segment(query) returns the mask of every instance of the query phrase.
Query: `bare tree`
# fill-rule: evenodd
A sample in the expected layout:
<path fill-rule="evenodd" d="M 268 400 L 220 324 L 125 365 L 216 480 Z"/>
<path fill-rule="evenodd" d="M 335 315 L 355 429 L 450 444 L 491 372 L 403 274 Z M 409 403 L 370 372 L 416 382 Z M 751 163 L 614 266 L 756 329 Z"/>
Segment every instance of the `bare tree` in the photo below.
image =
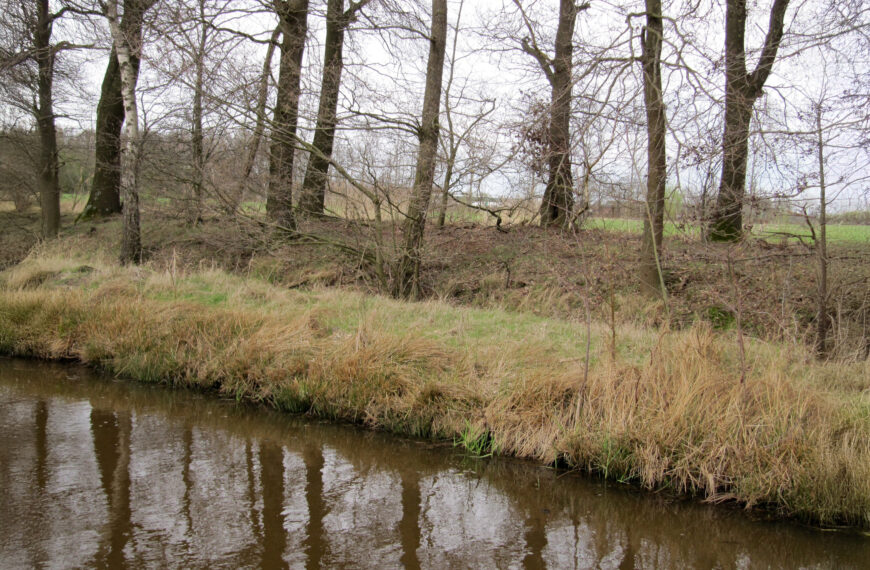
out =
<path fill-rule="evenodd" d="M 271 71 L 272 61 L 276 45 L 281 32 L 280 24 L 273 32 L 269 41 L 257 90 L 257 96 L 255 108 L 255 124 L 253 132 L 247 143 L 245 158 L 239 183 L 237 200 L 228 201 L 228 209 L 234 212 L 238 202 L 244 194 L 245 189 L 254 167 L 263 134 L 265 130 L 266 116 L 266 111 Z"/>
<path fill-rule="evenodd" d="M 121 172 L 121 185 L 123 201 L 123 227 L 120 254 L 121 264 L 137 263 L 141 261 L 142 252 L 140 228 L 139 195 L 140 142 L 139 122 L 136 89 L 138 74 L 133 62 L 133 58 L 140 58 L 142 46 L 141 27 L 134 30 L 124 30 L 121 25 L 121 18 L 118 12 L 118 0 L 109 0 L 106 5 L 106 13 L 113 41 L 114 50 L 118 60 L 122 97 L 125 115 L 124 119 L 126 140 L 124 152 L 126 163 Z M 155 4 L 157 0 L 140 0 L 139 8 L 144 12 Z"/>
<path fill-rule="evenodd" d="M 647 121 L 647 193 L 642 244 L 640 273 L 642 288 L 647 292 L 663 296 L 665 292 L 661 269 L 661 261 L 667 168 L 666 157 L 666 119 L 662 87 L 661 60 L 663 36 L 662 0 L 645 0 L 646 22 L 641 35 L 642 47 L 643 87 Z"/>
<path fill-rule="evenodd" d="M 57 57 L 62 50 L 77 47 L 67 42 L 53 43 L 52 37 L 54 24 L 69 8 L 65 6 L 52 13 L 49 0 L 17 0 L 4 2 L 3 9 L 4 44 L 0 50 L 0 70 L 3 74 L 2 90 L 12 99 L 15 106 L 32 116 L 35 121 L 39 142 L 36 164 L 36 188 L 41 207 L 41 231 L 44 238 L 57 237 L 60 225 L 60 199 L 58 147 L 54 105 L 54 88 Z"/>
<path fill-rule="evenodd" d="M 817 102 L 815 106 L 815 118 L 818 172 L 819 200 L 819 235 L 816 243 L 818 263 L 817 294 L 817 312 L 816 351 L 819 356 L 825 357 L 828 353 L 827 339 L 830 322 L 827 309 L 828 301 L 828 267 L 827 234 L 827 193 L 825 151 L 825 132 L 823 122 L 824 109 L 821 102 Z"/>
<path fill-rule="evenodd" d="M 125 113 L 121 91 L 121 78 L 117 55 L 113 45 L 109 58 L 101 88 L 101 93 L 97 108 L 95 135 L 95 168 L 89 197 L 82 214 L 83 219 L 112 215 L 122 211 L 120 192 L 121 176 L 121 134 Z M 130 37 L 140 37 L 144 10 L 142 0 L 125 0 L 123 13 L 120 24 L 123 34 Z M 138 76 L 140 62 L 138 56 L 130 55 L 134 73 Z"/>
<path fill-rule="evenodd" d="M 432 20 L 429 38 L 429 54 L 427 68 L 422 116 L 418 133 L 419 143 L 414 186 L 403 230 L 403 247 L 398 258 L 393 292 L 395 296 L 405 298 L 415 298 L 421 296 L 419 277 L 421 261 L 421 252 L 427 212 L 430 200 L 434 178 L 439 132 L 439 114 L 444 64 L 445 60 L 447 27 L 447 0 L 432 0 Z"/>
<path fill-rule="evenodd" d="M 53 87 L 55 57 L 56 53 L 51 44 L 52 25 L 57 16 L 49 11 L 49 0 L 38 0 L 36 4 L 37 16 L 33 32 L 35 55 L 38 68 L 38 102 L 36 108 L 36 117 L 40 140 L 40 164 L 38 182 L 38 187 L 42 212 L 42 233 L 44 237 L 56 237 L 60 227 L 60 189 L 58 179 L 58 152 L 52 91 Z"/>
<path fill-rule="evenodd" d="M 473 140 L 495 109 L 495 101 L 492 97 L 468 95 L 469 78 L 465 77 L 461 79 L 457 77 L 457 68 L 460 61 L 458 50 L 462 17 L 465 4 L 464 0 L 459 1 L 453 32 L 453 39 L 448 60 L 448 76 L 443 89 L 445 122 L 439 139 L 443 155 L 444 169 L 440 200 L 438 205 L 437 222 L 438 228 L 445 225 L 448 202 L 450 198 L 468 207 L 474 207 L 469 200 L 462 201 L 452 194 L 452 190 L 462 179 L 474 174 L 485 176 L 490 169 L 491 161 L 485 160 L 479 153 L 474 153 Z M 464 147 L 467 155 L 476 154 L 476 156 L 467 156 L 465 169 L 461 164 L 460 154 Z M 471 180 L 465 182 L 470 186 Z"/>
<path fill-rule="evenodd" d="M 209 39 L 210 27 L 206 19 L 206 0 L 197 0 L 197 7 L 196 51 L 194 59 L 194 83 L 192 107 L 192 137 L 191 141 L 193 157 L 193 177 L 191 185 L 193 190 L 194 203 L 190 218 L 195 223 L 201 221 L 202 217 L 205 156 L 203 126 L 203 101 L 205 74 L 205 54 Z"/>
<path fill-rule="evenodd" d="M 551 100 L 548 139 L 548 179 L 540 208 L 540 222 L 542 227 L 567 227 L 571 220 L 574 203 L 570 145 L 571 138 L 570 133 L 571 103 L 573 56 L 573 38 L 577 15 L 589 7 L 588 3 L 576 4 L 574 0 L 560 0 L 559 18 L 555 42 L 554 56 L 550 56 L 539 46 L 530 22 L 519 0 L 513 0 L 522 13 L 529 35 L 522 40 L 522 49 L 534 58 L 544 73 L 551 87 Z"/>
<path fill-rule="evenodd" d="M 790 103 L 799 105 L 798 99 L 805 99 L 804 105 L 797 112 L 798 118 L 805 126 L 805 130 L 787 130 L 780 133 L 795 147 L 800 147 L 802 141 L 805 149 L 796 159 L 801 162 L 795 169 L 798 173 L 797 196 L 814 189 L 818 191 L 818 210 L 817 229 L 812 227 L 809 215 L 805 218 L 810 225 L 817 261 L 815 335 L 815 348 L 818 358 L 829 357 L 836 347 L 830 342 L 832 323 L 830 305 L 831 287 L 829 282 L 828 221 L 828 207 L 837 195 L 848 189 L 864 185 L 870 180 L 870 148 L 867 144 L 867 130 L 870 125 L 870 112 L 854 104 L 865 96 L 855 86 L 861 84 L 861 78 L 841 62 L 827 60 L 824 53 L 819 53 L 814 85 L 795 87 L 797 96 L 790 98 Z M 810 156 L 815 159 L 815 164 L 804 159 Z"/>
<path fill-rule="evenodd" d="M 280 65 L 270 151 L 270 177 L 266 208 L 269 215 L 279 226 L 293 232 L 296 226 L 292 198 L 293 168 L 299 107 L 302 60 L 307 32 L 308 0 L 274 0 L 273 7 L 278 16 L 283 38 L 280 48 Z"/>
<path fill-rule="evenodd" d="M 762 94 L 764 85 L 772 70 L 783 35 L 785 15 L 790 0 L 774 0 L 770 10 L 770 21 L 761 54 L 755 68 L 751 73 L 747 73 L 745 39 L 747 15 L 747 0 L 726 0 L 725 67 L 726 82 L 725 95 L 725 122 L 723 140 L 723 161 L 721 179 L 709 235 L 712 241 L 734 241 L 741 238 L 743 230 L 742 212 L 747 168 L 749 131 L 754 103 Z"/>
<path fill-rule="evenodd" d="M 332 153 L 337 123 L 337 109 L 343 66 L 343 50 L 345 33 L 361 9 L 371 2 L 371 0 L 359 0 L 351 3 L 347 10 L 344 9 L 344 0 L 328 0 L 326 18 L 326 33 L 324 49 L 324 58 L 319 107 L 312 145 L 313 148 L 308 162 L 299 200 L 299 210 L 301 214 L 319 216 L 324 213 L 327 176 Z"/>

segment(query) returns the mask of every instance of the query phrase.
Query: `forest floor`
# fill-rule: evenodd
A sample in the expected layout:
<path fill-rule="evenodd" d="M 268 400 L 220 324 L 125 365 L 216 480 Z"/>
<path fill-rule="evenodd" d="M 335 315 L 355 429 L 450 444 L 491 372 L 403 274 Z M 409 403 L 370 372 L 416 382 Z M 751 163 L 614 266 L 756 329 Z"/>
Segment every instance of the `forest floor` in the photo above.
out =
<path fill-rule="evenodd" d="M 683 237 L 668 238 L 664 263 L 669 294 L 666 302 L 652 302 L 637 293 L 634 276 L 639 235 L 597 228 L 566 234 L 513 225 L 507 232 L 468 224 L 429 229 L 422 278 L 427 300 L 411 305 L 380 295 L 380 278 L 371 268 L 373 242 L 388 256 L 397 237 L 389 227 L 335 220 L 302 223 L 302 239 L 277 240 L 260 223 L 210 219 L 194 227 L 166 215 L 142 214 L 147 262 L 138 268 L 118 266 L 119 219 L 66 225 L 60 240 L 25 244 L 38 221 L 0 212 L 5 270 L 0 276 L 0 353 L 83 360 L 130 378 L 217 390 L 229 396 L 415 436 L 454 439 L 475 453 L 504 453 L 577 468 L 648 488 L 764 507 L 819 524 L 870 527 L 870 363 L 866 360 L 869 262 L 867 244 L 843 242 L 831 245 L 835 360 L 814 360 L 810 344 L 814 313 L 814 251 L 798 243 L 751 239 L 735 246 L 709 245 Z"/>

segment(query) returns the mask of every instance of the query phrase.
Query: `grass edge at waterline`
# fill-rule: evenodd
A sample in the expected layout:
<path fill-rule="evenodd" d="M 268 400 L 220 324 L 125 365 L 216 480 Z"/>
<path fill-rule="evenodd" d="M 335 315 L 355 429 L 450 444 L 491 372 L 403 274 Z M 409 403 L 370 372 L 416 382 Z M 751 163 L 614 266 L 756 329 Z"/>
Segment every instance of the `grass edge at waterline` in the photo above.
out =
<path fill-rule="evenodd" d="M 2 275 L 0 289 L 0 353 L 51 359 L 73 358 L 137 380 L 217 390 L 230 397 L 415 436 L 483 443 L 487 449 L 546 462 L 556 461 L 647 488 L 770 507 L 785 515 L 824 525 L 839 524 L 870 528 L 870 368 L 867 363 L 813 363 L 799 347 L 752 341 L 746 347 L 747 380 L 741 384 L 741 362 L 732 332 L 717 333 L 702 323 L 681 332 L 619 325 L 615 358 L 611 353 L 608 326 L 593 322 L 588 375 L 583 360 L 587 340 L 585 324 L 502 311 L 457 307 L 433 301 L 411 305 L 389 299 L 341 290 L 295 291 L 214 270 L 189 272 L 118 266 L 95 257 L 87 260 L 36 254 Z"/>

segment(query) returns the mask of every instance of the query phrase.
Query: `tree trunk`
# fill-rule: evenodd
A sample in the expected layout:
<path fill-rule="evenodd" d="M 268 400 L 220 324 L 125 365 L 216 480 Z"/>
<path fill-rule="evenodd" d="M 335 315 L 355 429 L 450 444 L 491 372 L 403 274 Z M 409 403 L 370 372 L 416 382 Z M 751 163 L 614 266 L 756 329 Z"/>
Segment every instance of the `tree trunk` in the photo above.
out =
<path fill-rule="evenodd" d="M 326 20 L 326 30 L 324 62 L 319 106 L 311 153 L 306 170 L 299 202 L 299 210 L 303 215 L 322 216 L 324 212 L 328 169 L 332 153 L 337 119 L 337 107 L 343 64 L 342 56 L 345 31 L 350 19 L 344 12 L 344 0 L 328 0 Z"/>
<path fill-rule="evenodd" d="M 419 131 L 419 146 L 413 192 L 403 230 L 403 248 L 398 260 L 393 293 L 396 297 L 409 298 L 417 298 L 420 294 L 419 274 L 421 261 L 421 253 L 426 217 L 433 185 L 439 132 L 439 114 L 446 45 L 447 19 L 447 0 L 432 0 L 432 19 L 430 41 L 421 125 Z"/>
<path fill-rule="evenodd" d="M 722 175 L 711 226 L 710 239 L 714 241 L 738 241 L 742 236 L 742 213 L 748 157 L 748 138 L 754 99 L 747 97 L 745 93 L 736 93 L 732 90 L 726 94 L 725 128 L 723 142 L 723 158 Z"/>
<path fill-rule="evenodd" d="M 666 182 L 666 117 L 663 99 L 661 68 L 661 56 L 663 37 L 662 0 L 646 0 L 646 25 L 643 30 L 642 41 L 643 46 L 642 53 L 644 100 L 647 119 L 648 156 L 647 175 L 647 197 L 641 255 L 641 278 L 642 290 L 647 293 L 663 297 L 665 293 L 661 273 L 661 262 Z"/>
<path fill-rule="evenodd" d="M 819 171 L 820 204 L 819 235 L 816 243 L 818 263 L 817 310 L 816 353 L 821 358 L 825 358 L 828 354 L 827 338 L 830 325 L 827 308 L 827 272 L 828 266 L 826 232 L 827 221 L 826 216 L 826 187 L 823 131 L 822 126 L 822 108 L 820 103 L 816 111 L 817 143 L 817 156 Z"/>
<path fill-rule="evenodd" d="M 540 223 L 542 227 L 553 227 L 566 228 L 570 222 L 574 203 L 570 148 L 570 125 L 572 74 L 573 37 L 578 8 L 574 0 L 560 0 L 560 10 L 555 45 L 555 56 L 552 61 L 551 88 L 551 115 L 549 133 L 549 141 L 548 180 L 540 208 Z"/>
<path fill-rule="evenodd" d="M 254 167 L 262 136 L 265 129 L 265 114 L 268 95 L 268 86 L 274 49 L 280 33 L 280 26 L 273 31 L 264 61 L 262 73 L 258 90 L 256 109 L 256 121 L 254 131 L 248 145 L 246 159 L 244 164 L 237 197 L 231 198 L 232 202 L 228 201 L 227 206 L 229 213 L 234 213 L 239 204 L 243 199 L 248 179 Z"/>
<path fill-rule="evenodd" d="M 441 190 L 440 203 L 438 209 L 437 226 L 442 229 L 446 222 L 446 212 L 450 195 L 450 189 L 453 183 L 453 175 L 459 147 L 454 126 L 450 97 L 454 80 L 457 57 L 458 40 L 460 33 L 460 23 L 464 6 L 464 1 L 459 3 L 453 37 L 452 47 L 448 78 L 444 92 L 444 100 L 445 116 L 447 123 L 447 134 L 446 148 L 447 156 L 444 180 Z"/>
<path fill-rule="evenodd" d="M 736 241 L 742 237 L 742 208 L 744 200 L 746 172 L 748 157 L 748 141 L 752 110 L 755 102 L 762 93 L 763 86 L 771 71 L 783 34 L 785 13 L 790 0 L 775 0 L 771 8 L 769 27 L 762 52 L 755 70 L 747 75 L 745 51 L 746 0 L 726 0 L 725 66 L 726 82 L 725 123 L 723 138 L 723 163 L 721 180 L 709 236 L 712 241 Z"/>
<path fill-rule="evenodd" d="M 307 30 L 308 0 L 274 0 L 274 6 L 280 22 L 283 36 L 282 40 L 278 82 L 270 152 L 270 172 L 269 189 L 266 207 L 268 216 L 280 227 L 287 231 L 295 231 L 295 219 L 292 200 L 292 187 L 295 141 L 297 127 L 302 61 Z"/>
<path fill-rule="evenodd" d="M 120 263 L 140 263 L 142 254 L 139 212 L 138 178 L 140 162 L 139 152 L 140 146 L 138 123 L 138 110 L 135 91 L 138 77 L 132 58 L 141 55 L 141 27 L 138 34 L 128 34 L 122 29 L 118 15 L 118 0 L 110 0 L 107 4 L 106 12 L 118 61 L 121 81 L 121 91 L 125 114 L 125 128 L 126 142 L 124 151 L 126 162 L 121 172 L 121 186 L 123 201 L 123 224 L 120 254 Z M 145 0 L 137 4 L 143 12 L 154 3 L 154 0 Z"/>
<path fill-rule="evenodd" d="M 122 212 L 120 192 L 121 176 L 121 135 L 124 118 L 124 107 L 121 92 L 121 79 L 116 50 L 112 47 L 102 85 L 97 110 L 95 133 L 95 170 L 90 194 L 82 215 L 82 219 L 104 217 Z M 121 27 L 126 35 L 140 36 L 143 12 L 137 1 L 127 1 L 121 21 Z M 131 55 L 131 61 L 136 75 L 138 76 L 140 62 L 138 57 Z"/>
<path fill-rule="evenodd" d="M 194 225 L 202 220 L 202 214 L 203 189 L 205 160 L 204 149 L 203 120 L 203 97 L 205 66 L 204 58 L 208 37 L 208 28 L 205 22 L 205 0 L 199 0 L 199 10 L 200 24 L 198 50 L 195 65 L 195 80 L 192 107 L 192 135 L 193 173 L 192 180 L 193 202 L 190 214 L 190 220 Z"/>
<path fill-rule="evenodd" d="M 120 75 L 116 51 L 112 48 L 101 88 L 101 95 L 97 108 L 95 139 L 95 170 L 90 195 L 82 215 L 83 219 L 107 216 L 121 212 L 120 187 L 120 163 L 121 145 L 120 138 L 124 114 L 123 103 L 120 93 Z"/>
<path fill-rule="evenodd" d="M 448 158 L 445 171 L 438 213 L 437 225 L 439 228 L 444 226 L 446 222 L 446 212 L 448 203 L 450 187 L 453 182 L 453 171 L 456 157 L 455 153 L 452 149 L 450 155 Z"/>
<path fill-rule="evenodd" d="M 54 53 L 51 45 L 52 21 L 48 0 L 39 0 L 37 6 L 37 22 L 34 31 L 34 43 L 38 72 L 38 103 L 36 111 L 36 119 L 40 142 L 38 186 L 41 205 L 42 233 L 44 238 L 57 237 L 60 226 L 60 192 L 58 176 L 58 153 L 53 102 L 53 87 Z"/>

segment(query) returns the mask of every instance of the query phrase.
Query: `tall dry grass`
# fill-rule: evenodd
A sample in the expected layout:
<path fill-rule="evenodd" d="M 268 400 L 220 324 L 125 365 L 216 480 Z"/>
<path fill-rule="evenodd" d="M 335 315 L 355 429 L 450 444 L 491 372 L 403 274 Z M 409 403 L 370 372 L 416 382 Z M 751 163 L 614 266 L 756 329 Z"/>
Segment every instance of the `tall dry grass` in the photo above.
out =
<path fill-rule="evenodd" d="M 731 333 L 715 333 L 703 325 L 677 332 L 619 324 L 617 354 L 611 355 L 609 325 L 593 322 L 588 370 L 584 358 L 587 340 L 585 324 L 491 310 L 460 308 L 437 302 L 410 305 L 383 298 L 333 290 L 293 291 L 213 270 L 186 272 L 178 269 L 120 268 L 101 258 L 56 257 L 43 251 L 2 275 L 0 294 L 0 353 L 56 359 L 72 358 L 100 366 L 124 377 L 218 391 L 225 396 L 422 437 L 453 438 L 472 448 L 561 463 L 653 489 L 772 507 L 781 513 L 822 524 L 870 525 L 870 369 L 866 363 L 816 363 L 801 354 L 798 347 L 749 342 L 745 383 L 740 382 L 743 364 Z"/>

